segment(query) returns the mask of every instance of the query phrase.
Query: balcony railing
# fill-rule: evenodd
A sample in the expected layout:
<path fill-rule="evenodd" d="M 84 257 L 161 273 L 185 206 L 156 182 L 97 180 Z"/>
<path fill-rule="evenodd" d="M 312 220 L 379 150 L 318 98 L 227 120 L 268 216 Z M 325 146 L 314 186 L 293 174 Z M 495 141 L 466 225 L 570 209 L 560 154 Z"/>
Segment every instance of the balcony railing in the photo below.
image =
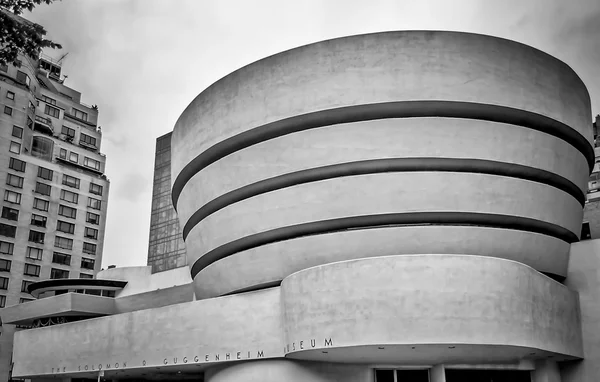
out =
<path fill-rule="evenodd" d="M 52 135 L 54 134 L 54 130 L 52 125 L 52 121 L 48 118 L 36 115 L 35 118 L 35 129 L 44 133 Z"/>

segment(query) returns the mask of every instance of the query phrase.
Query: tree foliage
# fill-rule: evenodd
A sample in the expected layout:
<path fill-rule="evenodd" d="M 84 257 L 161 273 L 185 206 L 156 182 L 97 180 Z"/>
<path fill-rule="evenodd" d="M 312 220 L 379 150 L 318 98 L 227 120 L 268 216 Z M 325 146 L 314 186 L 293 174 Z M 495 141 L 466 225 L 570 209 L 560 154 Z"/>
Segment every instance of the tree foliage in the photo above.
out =
<path fill-rule="evenodd" d="M 5 65 L 11 63 L 18 65 L 18 54 L 21 53 L 30 57 L 33 59 L 37 59 L 42 49 L 46 47 L 62 49 L 61 45 L 44 38 L 46 34 L 46 30 L 40 25 L 28 21 L 18 16 L 26 10 L 31 12 L 36 5 L 45 4 L 51 4 L 54 0 L 0 0 L 0 65 Z"/>

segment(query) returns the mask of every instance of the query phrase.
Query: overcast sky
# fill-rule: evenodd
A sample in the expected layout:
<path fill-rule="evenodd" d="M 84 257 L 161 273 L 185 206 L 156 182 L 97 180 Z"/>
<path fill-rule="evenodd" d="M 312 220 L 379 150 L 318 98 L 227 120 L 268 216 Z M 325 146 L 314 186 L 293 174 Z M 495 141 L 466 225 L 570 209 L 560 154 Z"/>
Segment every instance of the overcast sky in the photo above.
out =
<path fill-rule="evenodd" d="M 63 73 L 68 75 L 66 85 L 82 92 L 85 104 L 98 104 L 103 135 L 102 151 L 107 157 L 106 173 L 111 183 L 102 267 L 112 264 L 120 266 L 145 265 L 147 257 L 155 141 L 157 137 L 171 131 L 179 115 L 198 93 L 223 76 L 249 63 L 274 53 L 316 41 L 348 35 L 393 30 L 422 29 L 450 30 L 482 33 L 511 39 L 536 47 L 566 62 L 576 71 L 586 84 L 591 95 L 594 115 L 600 112 L 600 1 L 596 0 L 441 0 L 437 1 L 413 0 L 301 0 L 297 1 L 159 0 L 64 0 L 49 6 L 40 6 L 32 13 L 25 13 L 25 17 L 46 27 L 49 38 L 64 45 L 61 51 L 47 52 L 56 57 L 68 52 L 63 64 Z"/>

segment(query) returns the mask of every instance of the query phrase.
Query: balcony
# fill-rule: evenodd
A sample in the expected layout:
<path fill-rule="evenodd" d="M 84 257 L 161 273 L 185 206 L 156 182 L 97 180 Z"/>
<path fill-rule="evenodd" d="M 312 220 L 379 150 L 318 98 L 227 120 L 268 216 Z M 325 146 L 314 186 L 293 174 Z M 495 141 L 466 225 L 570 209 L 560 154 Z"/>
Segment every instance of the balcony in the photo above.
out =
<path fill-rule="evenodd" d="M 48 135 L 52 135 L 54 134 L 54 130 L 52 125 L 52 121 L 48 118 L 43 117 L 36 115 L 35 117 L 34 130 L 39 131 L 43 133 Z"/>

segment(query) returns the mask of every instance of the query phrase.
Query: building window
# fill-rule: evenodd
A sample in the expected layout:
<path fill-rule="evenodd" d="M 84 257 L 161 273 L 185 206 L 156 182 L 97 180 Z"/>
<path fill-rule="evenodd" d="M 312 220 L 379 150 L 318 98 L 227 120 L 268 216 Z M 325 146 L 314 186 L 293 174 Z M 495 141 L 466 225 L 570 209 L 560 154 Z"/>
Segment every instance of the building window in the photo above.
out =
<path fill-rule="evenodd" d="M 2 212 L 1 217 L 5 219 L 14 221 L 18 221 L 19 211 L 19 210 L 5 206 L 5 207 L 2 208 Z"/>
<path fill-rule="evenodd" d="M 7 106 L 5 106 L 4 109 L 4 114 L 6 114 L 10 116 L 12 116 L 13 109 L 11 107 Z"/>
<path fill-rule="evenodd" d="M 67 156 L 67 150 L 62 148 L 61 148 L 59 153 L 59 157 L 62 159 L 66 160 Z"/>
<path fill-rule="evenodd" d="M 58 236 L 56 236 L 55 239 L 55 247 L 59 248 L 64 249 L 72 250 L 73 244 L 73 240 L 71 239 L 66 238 Z"/>
<path fill-rule="evenodd" d="M 73 108 L 73 114 L 75 117 L 84 121 L 86 121 L 88 120 L 88 116 L 87 113 L 84 112 L 77 109 Z"/>
<path fill-rule="evenodd" d="M 99 171 L 100 169 L 100 162 L 90 158 L 86 157 L 84 157 L 84 166 L 91 168 L 92 168 Z"/>
<path fill-rule="evenodd" d="M 34 123 L 32 119 L 28 116 L 27 119 L 27 123 L 26 123 L 28 128 L 31 130 L 33 129 L 33 125 Z"/>
<path fill-rule="evenodd" d="M 60 269 L 51 268 L 50 279 L 64 279 L 69 278 L 69 271 Z"/>
<path fill-rule="evenodd" d="M 58 220 L 60 221 L 57 221 L 57 226 L 56 230 L 62 232 L 66 233 L 73 234 L 74 232 L 75 225 L 74 224 L 62 221 Z"/>
<path fill-rule="evenodd" d="M 55 118 L 59 118 L 60 116 L 60 109 L 57 108 L 49 105 L 45 105 L 45 109 L 44 112 L 45 114 Z"/>
<path fill-rule="evenodd" d="M 4 201 L 6 201 L 15 204 L 20 204 L 21 200 L 21 194 L 19 193 L 8 190 L 5 190 Z"/>
<path fill-rule="evenodd" d="M 88 202 L 87 206 L 94 209 L 100 210 L 101 208 L 101 200 L 96 199 L 94 198 L 88 197 Z"/>
<path fill-rule="evenodd" d="M 52 170 L 39 166 L 38 169 L 38 177 L 46 180 L 50 180 L 51 181 L 53 177 L 53 170 Z"/>
<path fill-rule="evenodd" d="M 80 135 L 80 144 L 81 144 L 94 147 L 95 149 L 96 145 L 96 138 L 82 133 Z"/>
<path fill-rule="evenodd" d="M 33 214 L 32 213 L 30 224 L 35 226 L 42 227 L 46 228 L 47 218 L 47 217 L 39 215 Z"/>
<path fill-rule="evenodd" d="M 29 238 L 28 240 L 35 243 L 42 244 L 44 243 L 45 234 L 46 233 L 37 231 L 31 230 L 29 232 Z"/>
<path fill-rule="evenodd" d="M 17 188 L 22 188 L 23 184 L 24 178 L 13 174 L 8 173 L 7 176 L 6 184 Z"/>
<path fill-rule="evenodd" d="M 72 140 L 75 136 L 75 130 L 66 126 L 63 125 L 61 131 L 61 133 Z"/>
<path fill-rule="evenodd" d="M 67 254 L 56 252 L 54 252 L 52 262 L 55 263 L 69 266 L 71 262 L 71 256 Z"/>
<path fill-rule="evenodd" d="M 11 266 L 11 262 L 10 260 L 0 259 L 0 271 L 3 271 L 10 272 Z"/>
<path fill-rule="evenodd" d="M 25 293 L 29 293 L 28 287 L 34 283 L 35 282 L 24 280 L 22 282 L 21 292 Z"/>
<path fill-rule="evenodd" d="M 94 259 L 82 258 L 81 261 L 81 268 L 91 270 L 95 269 L 94 268 L 95 261 Z"/>
<path fill-rule="evenodd" d="M 35 105 L 30 101 L 28 101 L 28 106 L 29 110 L 33 113 L 35 113 L 36 109 Z"/>
<path fill-rule="evenodd" d="M 429 369 L 400 369 L 396 370 L 390 369 L 380 369 L 375 371 L 375 380 L 378 382 L 399 382 L 403 381 L 420 382 L 429 382 Z"/>
<path fill-rule="evenodd" d="M 8 65 L 0 65 L 0 71 L 7 72 L 8 72 Z"/>
<path fill-rule="evenodd" d="M 10 91 L 7 91 L 6 95 L 6 99 L 7 98 L 11 100 L 14 100 L 15 98 L 15 93 Z"/>
<path fill-rule="evenodd" d="M 17 74 L 16 78 L 19 83 L 24 84 L 28 87 L 30 86 L 30 77 L 25 73 L 21 71 L 18 71 Z"/>
<path fill-rule="evenodd" d="M 84 242 L 83 245 L 83 252 L 89 254 L 95 255 L 96 253 L 96 244 L 88 243 Z"/>
<path fill-rule="evenodd" d="M 78 154 L 74 152 L 70 152 L 69 155 L 69 161 L 76 163 L 78 163 Z"/>
<path fill-rule="evenodd" d="M 23 129 L 17 126 L 13 126 L 12 132 L 12 136 L 17 138 L 22 139 L 23 133 Z"/>
<path fill-rule="evenodd" d="M 6 304 L 6 296 L 0 295 L 0 308 L 4 308 Z"/>
<path fill-rule="evenodd" d="M 79 195 L 77 193 L 71 192 L 67 190 L 61 190 L 61 192 L 60 199 L 71 203 L 77 204 L 78 202 L 78 197 Z"/>
<path fill-rule="evenodd" d="M 0 254 L 5 255 L 13 255 L 14 245 L 13 243 L 8 242 L 0 241 Z M 85 246 L 86 242 L 85 244 L 84 242 L 84 248 Z"/>
<path fill-rule="evenodd" d="M 102 195 L 103 191 L 103 187 L 100 185 L 92 183 L 90 183 L 89 192 L 93 194 L 100 195 Z"/>
<path fill-rule="evenodd" d="M 86 226 L 84 235 L 86 238 L 97 239 L 98 235 L 98 231 L 99 230 L 87 227 Z"/>
<path fill-rule="evenodd" d="M 86 215 L 86 222 L 91 224 L 98 225 L 99 225 L 100 219 L 100 215 L 89 212 L 87 212 Z"/>
<path fill-rule="evenodd" d="M 36 185 L 35 192 L 43 195 L 50 196 L 51 192 L 51 186 L 43 183 L 37 182 L 36 181 Z"/>
<path fill-rule="evenodd" d="M 36 198 L 34 199 L 33 208 L 38 210 L 47 212 L 48 211 L 49 203 L 48 201 Z"/>
<path fill-rule="evenodd" d="M 93 275 L 82 273 L 81 272 L 79 278 L 82 279 L 93 279 Z"/>
<path fill-rule="evenodd" d="M 9 152 L 17 154 L 20 154 L 21 144 L 17 142 L 11 141 L 9 148 Z"/>
<path fill-rule="evenodd" d="M 16 235 L 16 231 L 17 227 L 2 223 L 0 223 L 0 235 L 7 237 L 10 237 L 14 238 Z"/>
<path fill-rule="evenodd" d="M 20 298 L 19 303 L 20 304 L 32 301 L 34 301 L 34 299 L 26 298 Z"/>
<path fill-rule="evenodd" d="M 8 289 L 9 279 L 10 278 L 4 277 L 0 277 L 0 290 L 6 290 Z"/>
<path fill-rule="evenodd" d="M 31 247 L 27 247 L 27 258 L 29 259 L 38 260 L 42 260 L 43 254 L 43 249 Z"/>
<path fill-rule="evenodd" d="M 23 274 L 28 276 L 39 277 L 41 267 L 37 265 L 32 264 L 28 264 L 26 263 L 24 268 L 24 272 Z"/>
<path fill-rule="evenodd" d="M 76 218 L 77 210 L 74 208 L 63 205 L 59 205 L 59 209 L 58 214 L 62 216 L 75 219 Z"/>
<path fill-rule="evenodd" d="M 583 222 L 581 232 L 581 240 L 588 240 L 592 238 L 591 233 L 590 226 L 589 222 Z"/>
<path fill-rule="evenodd" d="M 26 162 L 11 157 L 9 163 L 9 168 L 19 172 L 25 172 L 26 168 Z"/>
<path fill-rule="evenodd" d="M 45 160 L 50 162 L 52 159 L 54 142 L 50 139 L 45 137 L 38 136 L 34 136 L 32 143 L 31 155 Z"/>
<path fill-rule="evenodd" d="M 56 100 L 52 98 L 48 97 L 44 95 L 41 96 L 41 97 L 43 101 L 49 104 L 57 106 L 56 105 Z"/>
<path fill-rule="evenodd" d="M 64 174 L 63 177 L 62 184 L 71 187 L 79 189 L 80 187 L 80 179 L 79 179 L 75 177 Z"/>

